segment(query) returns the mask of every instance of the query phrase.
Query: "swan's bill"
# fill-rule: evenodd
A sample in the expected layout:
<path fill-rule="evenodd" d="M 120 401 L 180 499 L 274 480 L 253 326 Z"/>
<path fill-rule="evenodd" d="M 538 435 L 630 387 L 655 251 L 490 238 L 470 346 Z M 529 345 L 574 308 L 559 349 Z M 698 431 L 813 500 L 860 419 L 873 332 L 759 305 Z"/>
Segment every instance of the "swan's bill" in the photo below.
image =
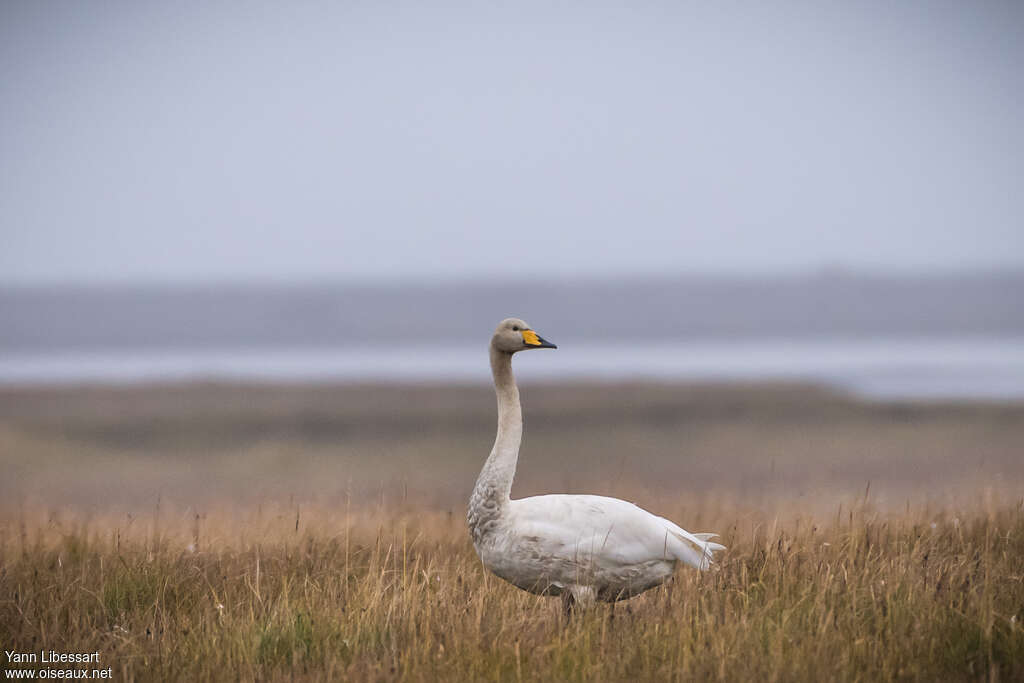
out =
<path fill-rule="evenodd" d="M 557 348 L 557 346 L 541 337 L 534 331 L 529 329 L 528 329 L 522 331 L 523 340 L 526 345 L 538 348 Z"/>

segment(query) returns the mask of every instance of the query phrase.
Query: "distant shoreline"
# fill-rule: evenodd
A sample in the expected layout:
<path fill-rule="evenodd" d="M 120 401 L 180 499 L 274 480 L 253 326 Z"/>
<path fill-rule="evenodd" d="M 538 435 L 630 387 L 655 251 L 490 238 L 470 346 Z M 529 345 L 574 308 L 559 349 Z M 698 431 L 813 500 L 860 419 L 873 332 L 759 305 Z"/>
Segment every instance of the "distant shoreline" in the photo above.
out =
<path fill-rule="evenodd" d="M 485 344 L 496 321 L 511 314 L 523 317 L 560 343 L 617 342 L 624 338 L 646 342 L 760 339 L 1024 337 L 1024 271 L 971 272 L 936 274 L 863 274 L 828 270 L 797 276 L 694 276 L 606 279 L 429 280 L 392 283 L 125 285 L 0 287 L 0 353 L 129 349 L 165 349 L 355 347 L 367 345 Z"/>
<path fill-rule="evenodd" d="M 563 342 L 560 351 L 518 359 L 516 371 L 526 382 L 624 381 L 686 383 L 794 383 L 826 386 L 868 398 L 1007 400 L 1024 398 L 1024 336 L 1018 337 L 935 339 L 865 339 L 829 340 L 751 339 L 681 342 L 621 339 L 617 344 Z M 332 348 L 131 349 L 0 353 L 0 385 L 146 384 L 171 382 L 344 383 L 489 384 L 490 375 L 482 347 L 467 344 L 429 345 L 410 346 L 378 345 Z"/>

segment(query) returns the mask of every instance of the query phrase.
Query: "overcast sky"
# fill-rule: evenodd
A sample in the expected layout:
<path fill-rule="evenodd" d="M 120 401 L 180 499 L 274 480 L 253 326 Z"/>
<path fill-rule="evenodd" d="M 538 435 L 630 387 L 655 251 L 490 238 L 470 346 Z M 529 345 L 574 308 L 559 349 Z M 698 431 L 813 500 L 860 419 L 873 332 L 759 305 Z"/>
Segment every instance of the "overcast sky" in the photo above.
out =
<path fill-rule="evenodd" d="M 1024 267 L 1024 2 L 579 2 L 456 3 L 334 2 L 57 2 L 4 0 L 0 14 L 0 281 L 11 282 L 282 280 L 498 275 L 550 276 L 789 271 L 835 265 L 875 269 Z"/>

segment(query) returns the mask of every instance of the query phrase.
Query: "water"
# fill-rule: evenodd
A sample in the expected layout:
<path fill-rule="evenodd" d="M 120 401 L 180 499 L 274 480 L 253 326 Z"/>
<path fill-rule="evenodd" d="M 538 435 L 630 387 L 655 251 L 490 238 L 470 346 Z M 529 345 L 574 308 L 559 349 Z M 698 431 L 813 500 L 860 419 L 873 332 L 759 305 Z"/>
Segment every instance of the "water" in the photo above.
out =
<path fill-rule="evenodd" d="M 558 351 L 539 351 L 517 356 L 516 369 L 521 381 L 549 381 L 563 379 L 642 379 L 668 381 L 807 381 L 827 384 L 868 397 L 1012 399 L 1024 398 L 1024 337 L 945 339 L 761 340 L 678 342 L 631 340 L 595 343 L 563 343 Z M 327 349 L 303 348 L 242 349 L 230 348 L 161 350 L 157 349 L 76 351 L 6 351 L 0 354 L 0 383 L 9 384 L 215 380 L 278 381 L 437 381 L 490 382 L 486 351 L 482 345 L 431 344 L 414 346 L 372 345 Z"/>
<path fill-rule="evenodd" d="M 557 351 L 534 352 L 517 359 L 516 368 L 523 381 L 572 379 L 726 380 L 731 381 L 783 380 L 819 382 L 873 397 L 1024 398 L 1024 272 L 882 276 L 839 272 L 771 277 L 687 277 L 597 281 L 417 282 L 358 284 L 59 287 L 0 288 L 0 383 L 187 381 L 201 379 L 275 381 L 490 381 L 485 347 L 495 323 L 507 315 L 522 315 L 562 347 Z"/>

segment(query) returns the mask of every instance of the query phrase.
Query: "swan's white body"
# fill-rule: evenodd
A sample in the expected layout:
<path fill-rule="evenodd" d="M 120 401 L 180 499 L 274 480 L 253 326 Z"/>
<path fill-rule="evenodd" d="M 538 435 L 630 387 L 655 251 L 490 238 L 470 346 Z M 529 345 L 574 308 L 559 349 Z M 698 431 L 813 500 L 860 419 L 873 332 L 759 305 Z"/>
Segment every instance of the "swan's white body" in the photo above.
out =
<path fill-rule="evenodd" d="M 499 418 L 496 442 L 479 476 L 470 501 L 468 520 L 475 547 L 484 565 L 496 575 L 525 590 L 539 594 L 571 596 L 576 602 L 589 603 L 595 599 L 610 601 L 629 598 L 665 582 L 680 561 L 702 571 L 709 567 L 713 552 L 724 547 L 709 540 L 715 534 L 691 534 L 670 521 L 623 500 L 593 495 L 546 495 L 513 500 L 509 496 L 522 434 L 522 416 L 518 391 L 511 370 L 511 355 L 518 350 L 552 345 L 537 337 L 522 320 L 510 319 L 500 324 L 491 345 L 491 362 L 498 399 Z M 518 346 L 509 332 L 524 332 L 532 334 L 533 341 Z"/>

